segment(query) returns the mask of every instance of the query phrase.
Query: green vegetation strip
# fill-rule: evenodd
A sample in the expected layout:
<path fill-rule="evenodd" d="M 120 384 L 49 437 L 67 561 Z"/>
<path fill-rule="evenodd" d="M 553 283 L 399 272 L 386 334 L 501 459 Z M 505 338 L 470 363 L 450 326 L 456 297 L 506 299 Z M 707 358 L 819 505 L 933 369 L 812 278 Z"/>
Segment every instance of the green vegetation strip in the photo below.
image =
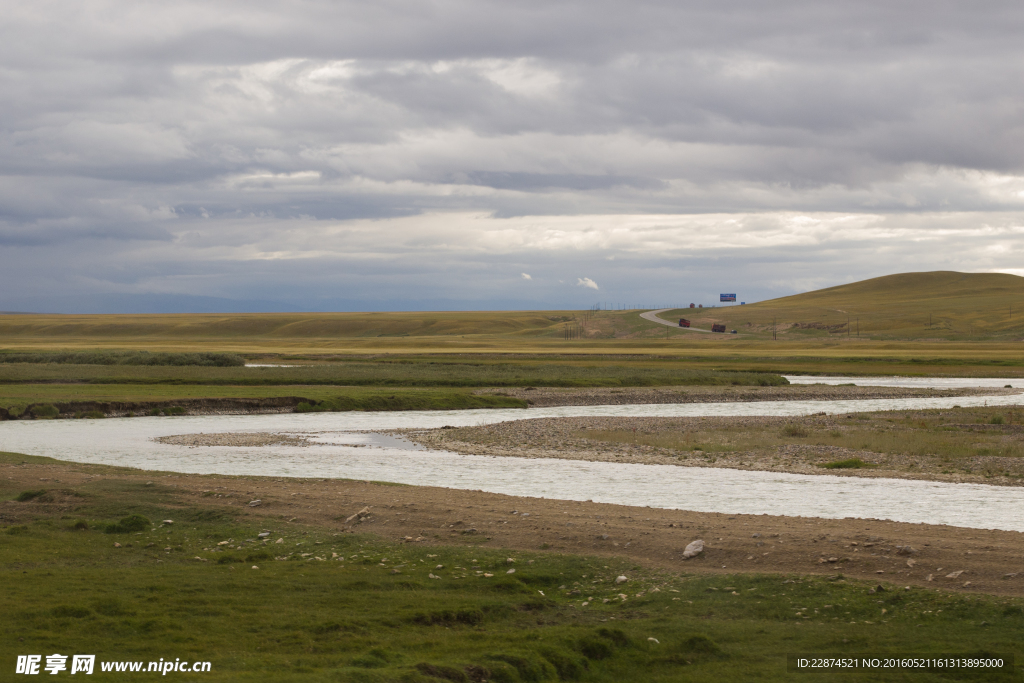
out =
<path fill-rule="evenodd" d="M 0 383 L 77 382 L 108 384 L 168 384 L 207 385 L 226 384 L 242 386 L 301 385 L 475 387 L 547 386 L 554 387 L 740 385 L 769 386 L 788 384 L 781 376 L 763 373 L 729 372 L 701 369 L 687 369 L 671 363 L 607 362 L 592 363 L 498 362 L 475 363 L 421 358 L 396 361 L 351 361 L 293 367 L 245 367 L 49 365 L 31 364 L 0 364 Z"/>
<path fill-rule="evenodd" d="M 28 353 L 11 351 L 0 351 L 0 364 L 51 364 L 145 366 L 191 366 L 214 367 L 239 367 L 245 364 L 244 358 L 235 354 L 194 352 L 184 353 L 167 353 L 163 352 L 102 350 L 104 351 L 61 351 Z"/>
<path fill-rule="evenodd" d="M 182 505 L 156 474 L 149 485 L 108 477 L 77 488 L 22 492 L 0 489 L 6 508 L 33 521 L 0 526 L 0 579 L 4 588 L 4 618 L 0 623 L 0 661 L 11 666 L 19 654 L 96 654 L 99 661 L 176 659 L 212 662 L 202 681 L 604 681 L 645 680 L 788 680 L 786 653 L 995 653 L 1021 656 L 1022 600 L 868 584 L 836 576 L 698 575 L 642 569 L 619 560 L 480 547 L 392 543 L 384 539 L 233 515 L 220 509 Z M 933 674 L 881 674 L 872 680 L 945 680 Z M 957 673 L 968 679 L 1017 680 L 1012 675 Z M 66 513 L 47 513 L 46 503 L 58 503 Z M 800 680 L 835 680 L 827 675 L 806 674 Z M 96 681 L 119 676 L 96 672 Z"/>
<path fill-rule="evenodd" d="M 0 410 L 6 411 L 10 418 L 18 418 L 29 414 L 36 418 L 103 418 L 106 412 L 131 413 L 135 415 L 179 415 L 203 412 L 219 401 L 221 409 L 230 409 L 232 399 L 273 399 L 284 396 L 294 398 L 295 412 L 435 410 L 502 408 L 527 408 L 526 401 L 513 397 L 493 395 L 474 395 L 471 389 L 447 388 L 435 389 L 313 386 L 259 387 L 155 385 L 0 385 Z"/>

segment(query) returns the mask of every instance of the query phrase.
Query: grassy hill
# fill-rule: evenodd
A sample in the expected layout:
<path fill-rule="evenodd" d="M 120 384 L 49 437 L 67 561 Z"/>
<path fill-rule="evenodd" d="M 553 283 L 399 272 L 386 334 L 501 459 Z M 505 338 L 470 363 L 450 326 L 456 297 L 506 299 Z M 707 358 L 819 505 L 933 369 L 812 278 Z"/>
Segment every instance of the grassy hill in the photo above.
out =
<path fill-rule="evenodd" d="M 662 315 L 666 318 L 684 316 L 694 320 L 697 327 L 709 327 L 714 321 L 745 334 L 771 338 L 774 327 L 780 338 L 817 338 L 856 337 L 880 339 L 983 341 L 1010 341 L 1024 338 L 1024 278 L 1015 275 L 991 273 L 979 274 L 939 271 L 890 275 L 748 305 L 694 310 L 677 310 Z"/>

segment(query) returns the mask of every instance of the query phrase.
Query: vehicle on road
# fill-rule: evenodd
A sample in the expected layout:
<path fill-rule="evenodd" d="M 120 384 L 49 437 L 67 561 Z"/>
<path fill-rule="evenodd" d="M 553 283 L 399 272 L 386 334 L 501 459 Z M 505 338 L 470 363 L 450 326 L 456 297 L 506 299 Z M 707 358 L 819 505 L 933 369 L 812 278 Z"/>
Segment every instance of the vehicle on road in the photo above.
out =
<path fill-rule="evenodd" d="M 692 325 L 691 324 L 690 320 L 684 318 L 680 318 L 678 323 L 679 327 L 683 327 L 688 328 Z"/>
<path fill-rule="evenodd" d="M 718 333 L 726 333 L 726 326 L 723 324 L 718 324 L 716 323 L 712 325 L 711 331 Z"/>

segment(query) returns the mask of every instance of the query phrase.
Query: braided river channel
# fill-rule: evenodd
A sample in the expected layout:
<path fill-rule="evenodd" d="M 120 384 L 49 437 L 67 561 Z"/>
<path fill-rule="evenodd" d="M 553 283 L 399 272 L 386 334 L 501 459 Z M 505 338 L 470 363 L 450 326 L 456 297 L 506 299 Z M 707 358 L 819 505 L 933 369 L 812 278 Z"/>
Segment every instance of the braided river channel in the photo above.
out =
<path fill-rule="evenodd" d="M 226 415 L 0 422 L 0 450 L 52 457 L 61 460 L 187 473 L 357 479 L 486 491 L 518 496 L 576 500 L 710 512 L 837 518 L 854 517 L 966 527 L 1024 531 L 1024 487 L 824 475 L 808 475 L 710 468 L 467 455 L 428 450 L 393 436 L 375 433 L 379 430 L 477 425 L 533 418 L 593 416 L 796 416 L 809 414 L 1024 404 L 1024 395 L 826 401 L 789 401 L 593 406 L 489 410 Z M 156 442 L 155 438 L 187 433 L 269 432 L 306 437 L 313 445 L 248 447 L 175 445 Z M 1024 385 L 1023 380 L 942 380 L 935 387 Z M 796 382 L 848 383 L 895 382 L 902 378 L 789 378 Z M 931 386 L 920 377 L 907 383 L 888 386 Z"/>

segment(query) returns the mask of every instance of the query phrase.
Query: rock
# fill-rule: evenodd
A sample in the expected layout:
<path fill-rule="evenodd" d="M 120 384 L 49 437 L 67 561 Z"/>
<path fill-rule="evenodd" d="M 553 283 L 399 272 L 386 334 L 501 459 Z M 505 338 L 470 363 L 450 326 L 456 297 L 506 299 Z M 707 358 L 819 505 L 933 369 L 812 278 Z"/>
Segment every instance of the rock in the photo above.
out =
<path fill-rule="evenodd" d="M 897 546 L 897 555 L 910 555 L 918 553 L 912 546 L 907 545 L 905 546 Z"/>
<path fill-rule="evenodd" d="M 933 574 L 928 574 L 925 579 L 928 582 L 930 582 L 934 580 L 934 578 Z"/>
<path fill-rule="evenodd" d="M 370 516 L 370 511 L 368 507 L 365 507 L 360 510 L 347 518 L 344 523 L 348 524 L 354 521 L 360 521 L 365 518 Z"/>
<path fill-rule="evenodd" d="M 261 505 L 262 501 L 258 499 L 249 502 L 248 505 L 250 507 L 257 507 Z"/>
<path fill-rule="evenodd" d="M 692 542 L 685 547 L 683 554 L 683 559 L 690 559 L 702 553 L 704 549 L 704 541 L 699 539 Z"/>
<path fill-rule="evenodd" d="M 1001 577 L 1004 579 L 1016 578 L 1015 577 L 1019 575 L 1016 571 L 1015 573 L 1011 573 L 1005 574 Z"/>
<path fill-rule="evenodd" d="M 615 585 L 619 585 L 628 581 L 627 577 L 623 575 L 619 575 L 615 580 Z"/>
<path fill-rule="evenodd" d="M 648 637 L 647 640 L 656 644 L 660 644 L 660 641 L 653 637 Z"/>
<path fill-rule="evenodd" d="M 600 537 L 601 540 L 607 540 L 610 538 L 608 534 L 602 534 Z"/>
<path fill-rule="evenodd" d="M 283 538 L 280 538 L 275 541 L 275 544 L 283 544 Z"/>
<path fill-rule="evenodd" d="M 428 578 L 431 579 L 439 579 L 442 577 L 437 576 L 432 573 L 428 573 Z"/>
<path fill-rule="evenodd" d="M 166 520 L 162 520 L 162 524 L 169 525 L 174 523 L 173 520 L 168 519 Z"/>
<path fill-rule="evenodd" d="M 510 558 L 512 557 L 506 559 L 506 563 L 509 564 L 514 564 L 515 562 L 514 558 Z"/>
<path fill-rule="evenodd" d="M 837 557 L 829 557 L 828 560 L 829 563 L 834 563 L 839 561 Z"/>
<path fill-rule="evenodd" d="M 908 559 L 906 562 L 906 566 L 911 568 L 915 566 L 916 562 L 916 561 L 912 559 Z"/>
<path fill-rule="evenodd" d="M 485 573 L 482 575 L 486 578 L 490 578 L 493 577 L 493 574 L 491 573 Z"/>
<path fill-rule="evenodd" d="M 251 568 L 255 570 L 259 569 L 259 567 L 255 565 L 254 564 Z"/>
<path fill-rule="evenodd" d="M 116 548 L 118 548 L 122 547 L 120 543 L 116 542 L 115 541 L 114 546 Z"/>
<path fill-rule="evenodd" d="M 267 538 L 270 536 L 270 532 L 262 532 L 258 534 L 257 535 L 258 538 Z"/>
<path fill-rule="evenodd" d="M 964 570 L 960 570 L 949 573 L 945 577 L 945 578 L 954 579 L 958 578 L 963 572 L 964 574 Z"/>
<path fill-rule="evenodd" d="M 511 568 L 513 569 L 510 569 L 505 573 L 509 574 L 513 574 L 516 572 L 515 568 Z"/>

